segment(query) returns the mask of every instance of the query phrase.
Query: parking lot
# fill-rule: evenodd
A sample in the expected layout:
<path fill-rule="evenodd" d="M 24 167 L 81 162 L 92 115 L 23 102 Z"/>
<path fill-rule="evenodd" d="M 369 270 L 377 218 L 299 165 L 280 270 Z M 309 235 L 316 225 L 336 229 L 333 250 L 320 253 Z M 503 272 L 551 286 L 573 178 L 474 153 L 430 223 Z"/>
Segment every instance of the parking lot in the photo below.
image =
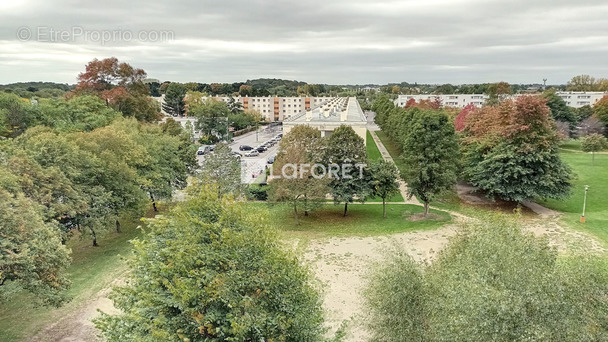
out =
<path fill-rule="evenodd" d="M 269 147 L 267 151 L 261 153 L 257 156 L 253 157 L 246 157 L 245 154 L 249 151 L 240 151 L 238 146 L 247 145 L 255 148 L 282 132 L 282 126 L 274 126 L 272 127 L 261 127 L 258 132 L 251 132 L 239 137 L 235 137 L 233 143 L 230 145 L 233 151 L 242 154 L 241 163 L 242 170 L 241 177 L 243 183 L 252 183 L 255 178 L 269 166 L 267 162 L 269 157 L 276 155 L 278 148 L 278 142 L 273 146 Z M 205 155 L 198 155 L 197 158 L 200 165 L 203 165 Z"/>

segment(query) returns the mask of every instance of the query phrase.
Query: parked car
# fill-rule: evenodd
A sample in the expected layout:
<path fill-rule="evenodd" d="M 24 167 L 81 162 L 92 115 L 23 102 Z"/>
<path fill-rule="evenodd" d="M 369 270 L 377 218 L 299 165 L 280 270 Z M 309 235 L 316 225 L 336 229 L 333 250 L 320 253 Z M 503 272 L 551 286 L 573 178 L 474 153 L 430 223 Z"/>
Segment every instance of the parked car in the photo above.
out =
<path fill-rule="evenodd" d="M 253 149 L 253 147 L 246 145 L 241 145 L 240 147 L 239 145 L 239 150 L 242 151 L 249 151 Z"/>
<path fill-rule="evenodd" d="M 215 144 L 211 145 L 209 145 L 210 149 L 210 151 L 214 151 L 215 147 Z"/>
<path fill-rule="evenodd" d="M 260 153 L 262 153 L 268 150 L 267 149 L 267 148 L 263 146 L 259 146 L 256 150 Z"/>
<path fill-rule="evenodd" d="M 259 156 L 259 152 L 256 150 L 252 150 L 245 154 L 246 157 L 252 157 Z"/>
<path fill-rule="evenodd" d="M 272 155 L 274 156 L 270 156 L 267 160 L 268 165 L 269 164 L 273 164 L 276 158 L 276 155 Z"/>
<path fill-rule="evenodd" d="M 239 159 L 242 157 L 242 154 L 238 152 L 232 152 L 232 155 Z"/>
<path fill-rule="evenodd" d="M 207 145 L 202 145 L 204 146 L 200 146 L 197 151 L 197 155 L 203 155 L 208 153 L 212 151 L 211 147 Z"/>

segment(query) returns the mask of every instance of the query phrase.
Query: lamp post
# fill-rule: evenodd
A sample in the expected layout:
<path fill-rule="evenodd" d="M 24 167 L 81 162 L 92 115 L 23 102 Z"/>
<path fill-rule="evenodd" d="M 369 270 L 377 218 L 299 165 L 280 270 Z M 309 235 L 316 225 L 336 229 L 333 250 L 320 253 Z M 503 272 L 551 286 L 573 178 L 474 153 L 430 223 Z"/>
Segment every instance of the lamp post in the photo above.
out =
<path fill-rule="evenodd" d="M 586 217 L 585 219 L 586 202 L 587 194 L 589 187 L 588 185 L 585 185 L 585 192 L 584 197 L 583 210 L 582 215 L 580 219 L 581 224 L 582 223 L 585 223 Z"/>

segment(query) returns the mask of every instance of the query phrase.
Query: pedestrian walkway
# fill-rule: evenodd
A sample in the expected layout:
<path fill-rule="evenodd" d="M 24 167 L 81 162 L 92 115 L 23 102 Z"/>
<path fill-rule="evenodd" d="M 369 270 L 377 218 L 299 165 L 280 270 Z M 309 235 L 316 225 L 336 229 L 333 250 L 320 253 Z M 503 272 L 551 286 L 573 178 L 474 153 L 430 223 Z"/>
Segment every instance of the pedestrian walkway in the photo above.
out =
<path fill-rule="evenodd" d="M 370 129 L 369 131 L 384 160 L 389 161 L 394 163 L 394 161 L 390 154 L 376 134 L 376 132 Z M 404 203 L 408 204 L 421 205 L 421 204 L 414 195 L 409 199 L 407 199 L 407 186 L 402 180 L 398 180 L 401 194 L 404 199 Z"/>

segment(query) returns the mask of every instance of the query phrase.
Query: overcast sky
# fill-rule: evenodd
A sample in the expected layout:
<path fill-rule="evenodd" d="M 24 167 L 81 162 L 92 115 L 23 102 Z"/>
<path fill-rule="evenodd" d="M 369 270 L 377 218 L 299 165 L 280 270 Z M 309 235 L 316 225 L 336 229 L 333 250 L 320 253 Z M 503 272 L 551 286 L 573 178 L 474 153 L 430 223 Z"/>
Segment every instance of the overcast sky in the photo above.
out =
<path fill-rule="evenodd" d="M 73 83 L 88 61 L 114 56 L 146 71 L 149 77 L 163 81 L 232 82 L 261 77 L 295 79 L 311 83 L 354 84 L 399 82 L 438 83 L 470 83 L 504 81 L 515 83 L 540 83 L 546 77 L 549 84 L 564 83 L 574 75 L 589 74 L 598 77 L 608 77 L 608 2 L 604 0 L 401 0 L 397 1 L 375 0 L 230 0 L 218 1 L 184 0 L 0 0 L 0 83 L 23 81 L 49 81 Z"/>

